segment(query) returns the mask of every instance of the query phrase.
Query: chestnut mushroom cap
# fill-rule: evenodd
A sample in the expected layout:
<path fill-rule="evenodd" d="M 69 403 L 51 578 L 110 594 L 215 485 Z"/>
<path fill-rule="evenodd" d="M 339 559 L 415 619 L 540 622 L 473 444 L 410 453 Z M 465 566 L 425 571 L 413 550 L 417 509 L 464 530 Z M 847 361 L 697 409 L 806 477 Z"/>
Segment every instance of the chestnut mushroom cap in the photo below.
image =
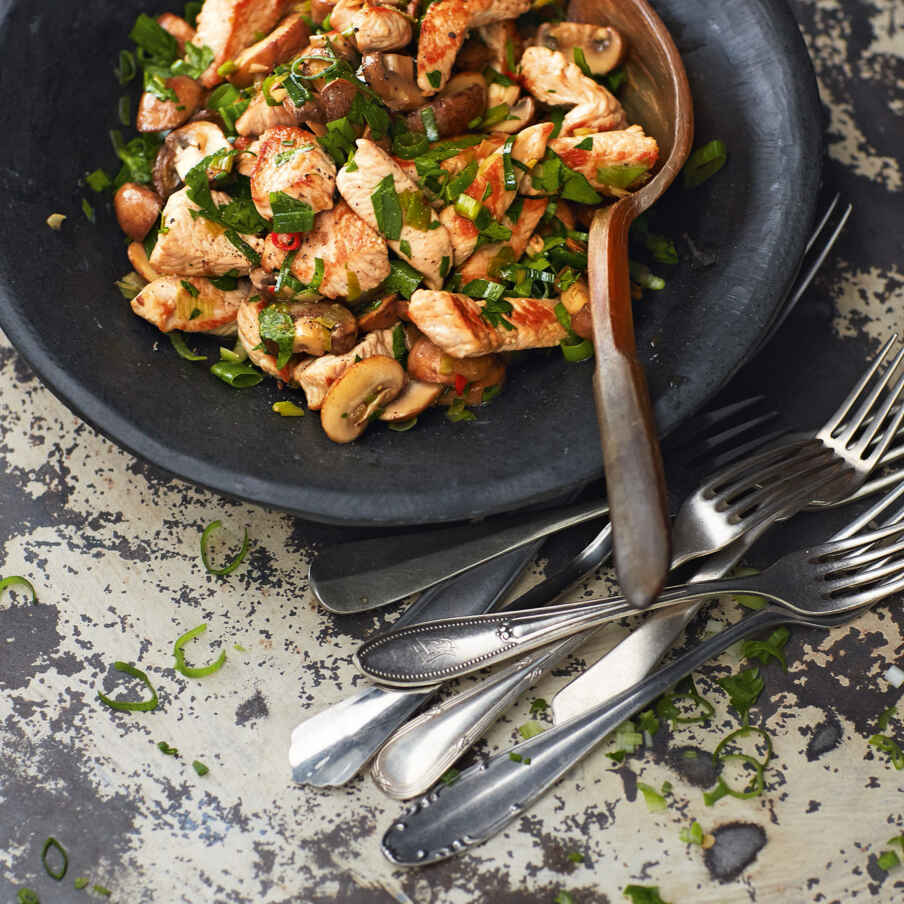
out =
<path fill-rule="evenodd" d="M 154 94 L 148 91 L 143 92 L 140 99 L 136 119 L 136 127 L 139 132 L 145 133 L 177 128 L 187 121 L 200 106 L 204 91 L 199 82 L 184 76 L 176 76 L 166 80 L 164 85 L 175 94 L 177 100 L 162 100 Z"/>
<path fill-rule="evenodd" d="M 438 134 L 441 138 L 460 134 L 466 131 L 470 122 L 483 115 L 487 108 L 488 91 L 486 81 L 482 74 L 477 72 L 464 72 L 456 75 L 450 80 L 442 91 L 416 111 L 409 114 L 406 118 L 406 125 L 411 132 L 426 132 L 422 116 L 423 109 L 431 109 Z"/>
<path fill-rule="evenodd" d="M 627 52 L 627 44 L 617 30 L 611 27 L 565 21 L 555 24 L 546 22 L 538 29 L 535 41 L 536 44 L 562 52 L 568 59 L 573 59 L 574 49 L 578 48 L 583 52 L 584 58 L 591 73 L 595 75 L 603 75 L 615 68 L 624 60 Z"/>
<path fill-rule="evenodd" d="M 392 293 L 376 300 L 373 304 L 369 305 L 357 315 L 358 328 L 363 332 L 371 332 L 389 328 L 399 320 L 396 306 L 399 297 L 398 293 Z"/>
<path fill-rule="evenodd" d="M 405 384 L 405 373 L 398 361 L 387 356 L 377 355 L 362 360 L 352 365 L 332 386 L 324 399 L 321 409 L 321 424 L 328 437 L 338 443 L 348 443 L 359 437 L 372 419 L 376 418 L 385 406 L 400 394 Z"/>
<path fill-rule="evenodd" d="M 124 233 L 135 242 L 142 242 L 158 220 L 164 204 L 156 192 L 147 186 L 132 182 L 126 182 L 116 192 L 113 200 L 115 213 L 119 224 Z"/>
<path fill-rule="evenodd" d="M 368 53 L 362 57 L 362 72 L 366 82 L 393 112 L 408 112 L 424 105 L 426 99 L 416 83 L 416 70 L 414 58 L 403 54 L 389 53 Z"/>
<path fill-rule="evenodd" d="M 415 380 L 410 380 L 399 396 L 387 405 L 379 417 L 380 421 L 393 422 L 405 421 L 418 415 L 436 403 L 445 388 L 440 384 L 433 384 Z"/>

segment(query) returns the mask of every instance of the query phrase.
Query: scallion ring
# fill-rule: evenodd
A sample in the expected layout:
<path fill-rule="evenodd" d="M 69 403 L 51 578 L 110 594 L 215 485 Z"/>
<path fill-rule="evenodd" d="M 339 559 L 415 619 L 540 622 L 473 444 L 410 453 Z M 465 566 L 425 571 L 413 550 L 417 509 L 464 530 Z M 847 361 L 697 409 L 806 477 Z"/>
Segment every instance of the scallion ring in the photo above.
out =
<path fill-rule="evenodd" d="M 215 520 L 203 530 L 200 541 L 200 547 L 202 562 L 209 573 L 221 576 L 231 574 L 243 561 L 250 545 L 246 528 L 244 532 L 242 547 L 234 559 L 221 569 L 217 569 L 211 566 L 208 555 L 207 547 L 210 535 L 223 524 L 220 520 Z"/>
<path fill-rule="evenodd" d="M 216 362 L 210 369 L 212 374 L 227 383 L 234 388 L 241 389 L 255 386 L 263 380 L 263 374 L 259 371 L 247 364 L 239 362 L 224 361 Z"/>
<path fill-rule="evenodd" d="M 181 332 L 177 331 L 172 331 L 167 334 L 173 347 L 179 356 L 185 360 L 194 362 L 207 360 L 206 356 L 197 354 L 191 351 L 188 347 Z"/>
<path fill-rule="evenodd" d="M 196 678 L 205 677 L 218 671 L 224 664 L 227 659 L 225 649 L 221 651 L 219 657 L 212 663 L 206 666 L 197 668 L 186 666 L 183 646 L 207 630 L 207 624 L 203 623 L 180 636 L 174 644 L 173 652 L 176 670 L 187 677 Z"/>
<path fill-rule="evenodd" d="M 110 708 L 119 711 L 151 711 L 157 708 L 158 702 L 157 694 L 146 673 L 128 663 L 121 661 L 117 661 L 112 665 L 115 670 L 140 680 L 147 686 L 151 693 L 150 699 L 141 701 L 123 701 L 110 699 L 100 691 L 97 692 L 100 700 Z"/>
<path fill-rule="evenodd" d="M 579 363 L 593 357 L 594 351 L 592 343 L 588 340 L 581 340 L 571 343 L 564 340 L 559 344 L 564 357 L 569 363 Z"/>
<path fill-rule="evenodd" d="M 758 734 L 764 739 L 766 746 L 766 754 L 762 765 L 765 769 L 773 756 L 774 750 L 772 741 L 768 733 L 763 729 L 757 726 L 744 726 L 728 735 L 720 741 L 713 753 L 714 760 L 724 759 L 730 754 L 723 754 L 722 750 L 737 737 L 746 737 L 752 733 Z"/>
<path fill-rule="evenodd" d="M 716 139 L 695 150 L 690 156 L 683 170 L 683 181 L 685 187 L 694 188 L 700 185 L 720 170 L 724 165 L 727 159 L 727 153 L 724 143 L 720 140 Z"/>
<path fill-rule="evenodd" d="M 707 806 L 711 806 L 717 801 L 726 795 L 741 799 L 749 799 L 761 795 L 764 788 L 764 772 L 763 765 L 756 759 L 744 754 L 725 754 L 720 758 L 724 762 L 732 761 L 745 763 L 753 768 L 755 772 L 752 784 L 747 786 L 743 791 L 738 791 L 730 787 L 720 775 L 717 786 L 711 792 L 705 792 L 703 796 L 704 802 Z"/>
<path fill-rule="evenodd" d="M 31 602 L 37 602 L 35 590 L 33 586 L 28 580 L 21 576 L 15 575 L 0 580 L 0 595 L 7 589 L 14 586 L 24 586 L 31 594 Z"/>
<path fill-rule="evenodd" d="M 48 875 L 55 880 L 60 881 L 64 878 L 68 868 L 68 856 L 66 851 L 58 841 L 50 835 L 45 842 L 42 850 L 41 857 L 42 863 Z M 51 848 L 55 848 L 62 857 L 62 865 L 60 871 L 54 871 L 48 863 L 48 854 Z"/>

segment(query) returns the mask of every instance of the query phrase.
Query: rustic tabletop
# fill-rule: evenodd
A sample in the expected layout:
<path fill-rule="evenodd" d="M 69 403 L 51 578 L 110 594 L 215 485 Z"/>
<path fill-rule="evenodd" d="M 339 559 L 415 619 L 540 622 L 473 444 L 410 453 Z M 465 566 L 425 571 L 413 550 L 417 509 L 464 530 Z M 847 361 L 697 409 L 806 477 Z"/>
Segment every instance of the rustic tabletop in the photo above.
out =
<path fill-rule="evenodd" d="M 708 724 L 665 727 L 619 766 L 599 750 L 576 768 L 539 804 L 495 839 L 463 856 L 421 871 L 393 870 L 379 852 L 379 837 L 401 809 L 363 776 L 341 789 L 319 791 L 292 784 L 287 761 L 288 736 L 297 722 L 347 694 L 361 680 L 351 661 L 357 640 L 383 623 L 378 615 L 337 620 L 318 608 L 306 584 L 307 568 L 317 548 L 347 534 L 217 496 L 163 474 L 112 445 L 57 402 L 3 338 L 0 342 L 0 576 L 25 575 L 37 589 L 36 605 L 7 592 L 0 608 L 0 900 L 12 903 L 26 886 L 45 904 L 105 898 L 119 902 L 415 902 L 421 904 L 619 901 L 626 885 L 658 886 L 665 902 L 895 901 L 904 899 L 904 874 L 878 865 L 891 837 L 904 833 L 903 777 L 868 740 L 900 694 L 883 677 L 889 665 L 904 660 L 904 617 L 895 601 L 832 633 L 795 628 L 786 649 L 787 673 L 776 662 L 760 667 L 765 689 L 750 718 L 770 731 L 776 745 L 763 796 L 748 800 L 726 798 L 707 808 L 701 794 L 716 780 L 708 752 L 740 721 L 716 681 L 748 665 L 732 650 L 697 675 L 697 687 L 716 709 Z M 854 203 L 854 216 L 828 264 L 767 352 L 737 377 L 726 396 L 762 390 L 792 423 L 815 427 L 858 373 L 871 349 L 902 325 L 904 225 L 904 16 L 899 0 L 792 0 L 819 78 L 827 133 L 826 190 Z M 519 702 L 472 754 L 480 758 L 511 744 L 530 714 L 532 700 L 549 697 L 625 629 L 613 627 Z M 117 688 L 116 659 L 145 669 L 161 702 L 153 712 L 115 713 L 99 703 L 96 691 Z M 227 578 L 207 574 L 199 557 L 199 534 L 216 518 L 224 522 L 223 537 L 239 543 L 245 526 L 252 544 L 245 562 Z M 188 652 L 200 662 L 225 649 L 226 666 L 203 680 L 184 677 L 173 669 L 172 644 L 179 635 L 203 622 L 209 629 Z M 831 520 L 808 516 L 786 529 L 753 559 L 828 533 Z M 41 850 L 50 835 L 68 851 L 68 875 L 57 883 L 42 869 Z M 637 784 L 671 785 L 665 809 L 650 812 Z M 695 629 L 703 633 L 740 617 L 741 608 L 728 604 Z M 695 819 L 710 838 L 705 850 L 678 837 Z M 894 715 L 883 732 L 904 744 L 904 718 Z M 548 562 L 544 558 L 522 580 L 536 581 Z M 179 749 L 179 757 L 163 755 L 160 740 Z M 609 580 L 600 573 L 575 594 Z M 194 759 L 210 767 L 202 777 L 191 767 Z"/>

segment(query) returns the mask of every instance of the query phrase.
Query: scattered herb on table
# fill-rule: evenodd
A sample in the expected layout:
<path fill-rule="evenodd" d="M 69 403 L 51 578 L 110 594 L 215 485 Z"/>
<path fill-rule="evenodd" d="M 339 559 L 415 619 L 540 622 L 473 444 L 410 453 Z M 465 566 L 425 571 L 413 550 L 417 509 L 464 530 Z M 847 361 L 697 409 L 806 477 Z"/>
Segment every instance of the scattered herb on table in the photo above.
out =
<path fill-rule="evenodd" d="M 207 624 L 203 623 L 181 635 L 174 643 L 173 652 L 176 670 L 185 676 L 195 678 L 205 677 L 218 671 L 226 661 L 226 653 L 224 648 L 215 661 L 206 666 L 196 668 L 187 666 L 185 660 L 184 648 L 186 644 L 207 630 Z"/>
<path fill-rule="evenodd" d="M 223 525 L 220 520 L 216 520 L 207 526 L 201 534 L 200 545 L 202 562 L 209 573 L 220 576 L 225 576 L 235 571 L 244 559 L 249 549 L 249 543 L 247 527 L 244 531 L 242 546 L 239 552 L 227 565 L 219 569 L 213 568 L 210 562 L 208 552 L 208 545 L 211 534 Z"/>

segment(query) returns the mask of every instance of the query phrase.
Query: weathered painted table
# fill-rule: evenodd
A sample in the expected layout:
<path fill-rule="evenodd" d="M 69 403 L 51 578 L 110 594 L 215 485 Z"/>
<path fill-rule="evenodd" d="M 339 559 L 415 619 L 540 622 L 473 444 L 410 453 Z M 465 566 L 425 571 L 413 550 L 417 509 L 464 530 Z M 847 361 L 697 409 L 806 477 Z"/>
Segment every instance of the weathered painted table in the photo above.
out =
<path fill-rule="evenodd" d="M 304 579 L 313 550 L 343 533 L 223 499 L 160 474 L 102 439 L 52 398 L 4 340 L 0 348 L 0 456 L 0 575 L 27 575 L 38 589 L 38 605 L 4 596 L 0 613 L 0 901 L 13 902 L 20 887 L 32 887 L 43 902 L 74 902 L 99 893 L 72 887 L 79 875 L 107 887 L 120 902 L 414 902 L 428 904 L 550 902 L 564 890 L 579 904 L 620 900 L 625 884 L 658 885 L 666 902 L 904 901 L 904 871 L 885 873 L 875 862 L 891 836 L 904 832 L 903 777 L 867 741 L 882 711 L 899 696 L 882 677 L 889 663 L 902 660 L 903 615 L 892 606 L 879 608 L 845 631 L 793 631 L 786 674 L 774 663 L 761 669 L 766 687 L 752 718 L 773 732 L 776 750 L 763 797 L 703 805 L 701 788 L 713 783 L 708 751 L 739 721 L 714 681 L 740 666 L 735 650 L 698 675 L 698 686 L 717 708 L 711 724 L 660 731 L 652 747 L 616 766 L 600 751 L 575 769 L 544 801 L 496 839 L 460 858 L 422 871 L 393 871 L 378 852 L 378 838 L 400 810 L 362 776 L 342 790 L 317 791 L 292 785 L 286 759 L 288 734 L 301 717 L 341 698 L 360 681 L 350 660 L 357 639 L 382 622 L 371 616 L 338 622 L 315 606 Z M 899 0 L 796 0 L 794 5 L 815 60 L 827 109 L 828 186 L 856 203 L 855 217 L 825 270 L 767 354 L 739 377 L 731 393 L 757 386 L 801 425 L 817 425 L 879 339 L 902 325 L 902 200 L 904 17 Z M 147 670 L 162 704 L 151 713 L 114 713 L 98 703 L 95 691 L 116 686 L 112 663 L 122 658 Z M 219 517 L 233 541 L 246 525 L 253 544 L 246 562 L 229 578 L 207 575 L 197 554 L 200 530 Z M 202 621 L 210 628 L 188 653 L 200 662 L 222 647 L 229 655 L 224 669 L 202 680 L 184 678 L 172 669 L 172 642 Z M 535 696 L 549 697 L 581 664 L 575 660 L 528 695 L 475 752 L 482 757 L 513 742 Z M 785 530 L 758 558 L 827 533 L 831 519 L 808 518 Z M 40 848 L 51 834 L 69 851 L 69 872 L 61 884 L 43 874 Z M 637 793 L 637 780 L 656 787 L 671 781 L 668 809 L 651 814 Z M 707 852 L 681 843 L 677 833 L 696 819 L 716 842 Z M 699 628 L 705 632 L 741 613 L 730 606 Z M 623 629 L 614 628 L 581 655 L 588 660 Z M 904 722 L 893 718 L 887 731 L 904 743 Z M 158 740 L 179 748 L 179 759 L 161 754 Z M 211 768 L 202 778 L 190 766 L 195 758 Z"/>

